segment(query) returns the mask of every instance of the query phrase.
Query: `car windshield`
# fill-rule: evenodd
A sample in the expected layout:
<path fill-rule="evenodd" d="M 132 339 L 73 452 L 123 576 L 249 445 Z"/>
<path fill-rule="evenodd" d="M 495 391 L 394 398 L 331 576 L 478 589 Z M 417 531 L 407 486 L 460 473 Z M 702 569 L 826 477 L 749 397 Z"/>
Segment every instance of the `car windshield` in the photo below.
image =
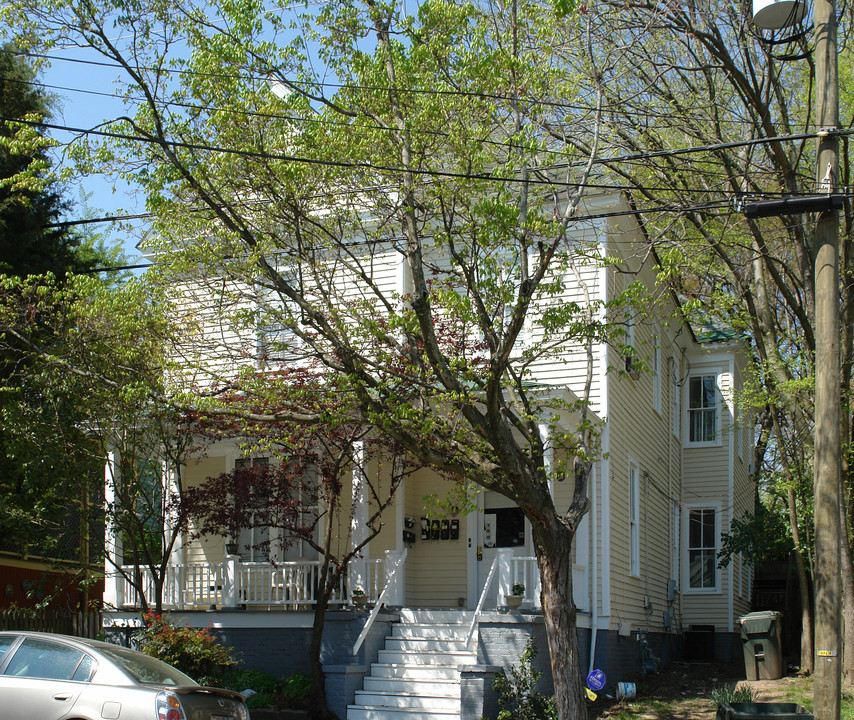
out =
<path fill-rule="evenodd" d="M 164 662 L 152 657 L 117 646 L 112 648 L 99 647 L 100 651 L 115 661 L 138 682 L 148 684 L 154 684 L 171 686 L 192 685 L 197 684 L 193 679 Z"/>

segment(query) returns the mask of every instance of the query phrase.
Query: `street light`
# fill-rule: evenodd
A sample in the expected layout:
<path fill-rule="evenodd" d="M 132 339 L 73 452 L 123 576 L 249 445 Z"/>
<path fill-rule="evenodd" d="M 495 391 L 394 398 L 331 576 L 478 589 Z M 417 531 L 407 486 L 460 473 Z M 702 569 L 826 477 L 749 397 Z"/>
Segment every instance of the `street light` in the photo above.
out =
<path fill-rule="evenodd" d="M 814 274 L 815 296 L 815 448 L 814 473 L 815 571 L 814 582 L 815 604 L 815 661 L 814 714 L 817 720 L 839 720 L 841 698 L 841 648 L 840 510 L 840 430 L 839 273 L 838 269 L 839 229 L 838 209 L 841 204 L 838 183 L 838 107 L 837 32 L 835 0 L 815 0 L 814 17 L 816 91 L 815 100 L 815 122 L 820 131 L 818 135 L 816 183 L 825 195 L 806 198 L 777 200 L 780 213 L 763 212 L 772 209 L 768 203 L 755 203 L 752 217 L 790 213 L 799 201 L 803 212 L 816 212 Z M 803 18 L 805 9 L 800 0 L 754 0 L 754 24 L 764 29 L 783 29 Z M 811 210 L 806 207 L 808 200 L 814 203 Z"/>

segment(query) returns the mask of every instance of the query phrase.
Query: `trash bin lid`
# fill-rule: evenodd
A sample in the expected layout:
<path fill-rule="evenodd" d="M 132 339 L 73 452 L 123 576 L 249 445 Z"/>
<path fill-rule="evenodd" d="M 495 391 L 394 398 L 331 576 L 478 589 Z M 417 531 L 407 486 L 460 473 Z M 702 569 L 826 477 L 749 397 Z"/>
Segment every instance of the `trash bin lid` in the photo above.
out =
<path fill-rule="evenodd" d="M 746 614 L 739 619 L 742 637 L 748 634 L 768 633 L 781 617 L 782 613 L 775 611 L 760 611 Z"/>

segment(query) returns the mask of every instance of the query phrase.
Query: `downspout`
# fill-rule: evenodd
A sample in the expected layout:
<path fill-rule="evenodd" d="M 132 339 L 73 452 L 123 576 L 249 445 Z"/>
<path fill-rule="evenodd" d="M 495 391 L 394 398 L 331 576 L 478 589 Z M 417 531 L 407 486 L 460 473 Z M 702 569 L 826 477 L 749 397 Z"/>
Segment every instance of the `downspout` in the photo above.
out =
<path fill-rule="evenodd" d="M 597 498 L 598 483 L 590 494 L 591 498 L 590 519 L 591 550 L 591 638 L 588 674 L 594 670 L 594 665 L 598 627 L 598 557 L 597 524 L 596 520 L 598 507 Z M 601 465 L 599 465 L 599 473 L 601 473 Z"/>
<path fill-rule="evenodd" d="M 605 422 L 602 432 L 601 441 L 602 459 L 597 465 L 599 466 L 598 481 L 590 493 L 591 506 L 590 511 L 591 521 L 590 525 L 591 543 L 591 633 L 588 675 L 594 668 L 595 656 L 599 621 L 598 614 L 599 595 L 598 590 L 599 544 L 597 515 L 599 506 L 596 493 L 601 491 L 603 473 L 610 473 L 610 464 L 607 459 L 609 450 L 609 428 L 607 424 L 609 411 L 609 378 L 607 372 L 609 360 L 609 343 L 600 343 L 600 360 L 599 375 L 600 397 L 600 416 Z M 609 291 L 609 277 L 607 268 L 603 266 L 599 270 L 600 297 L 606 301 L 600 310 L 600 320 L 606 320 L 606 308 Z M 607 234 L 602 243 L 603 251 L 606 250 Z"/>

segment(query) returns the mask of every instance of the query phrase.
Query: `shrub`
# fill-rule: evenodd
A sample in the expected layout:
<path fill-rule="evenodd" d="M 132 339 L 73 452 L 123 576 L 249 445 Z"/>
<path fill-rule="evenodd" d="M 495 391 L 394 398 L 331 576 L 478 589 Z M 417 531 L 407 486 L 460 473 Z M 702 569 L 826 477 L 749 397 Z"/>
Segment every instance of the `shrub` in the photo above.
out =
<path fill-rule="evenodd" d="M 188 626 L 175 626 L 158 614 L 150 612 L 144 616 L 145 626 L 135 636 L 139 649 L 147 654 L 169 663 L 202 684 L 207 685 L 221 684 L 226 674 L 237 662 L 232 655 L 232 649 L 220 644 L 208 629 L 193 628 Z"/>
<path fill-rule="evenodd" d="M 284 683 L 283 694 L 291 701 L 295 704 L 299 704 L 306 698 L 312 687 L 313 681 L 309 676 L 298 673 L 289 677 Z"/>
<path fill-rule="evenodd" d="M 527 642 L 518 666 L 513 666 L 508 675 L 497 677 L 493 683 L 493 689 L 499 694 L 498 701 L 500 709 L 497 720 L 557 720 L 557 712 L 554 698 L 533 690 L 543 673 L 533 670 L 533 658 L 537 655 L 534 640 L 531 636 Z"/>

